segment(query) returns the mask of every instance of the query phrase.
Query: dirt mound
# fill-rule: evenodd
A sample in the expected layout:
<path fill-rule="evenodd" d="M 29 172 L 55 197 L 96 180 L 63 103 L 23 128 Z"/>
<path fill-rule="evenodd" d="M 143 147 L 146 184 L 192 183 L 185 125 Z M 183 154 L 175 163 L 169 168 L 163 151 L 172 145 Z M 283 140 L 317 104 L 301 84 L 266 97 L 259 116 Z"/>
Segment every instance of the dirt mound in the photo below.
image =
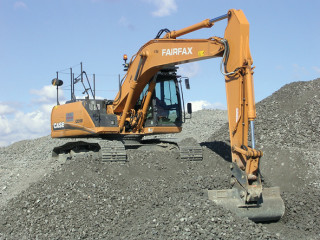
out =
<path fill-rule="evenodd" d="M 20 141 L 9 146 L 0 148 L 0 207 L 6 204 L 11 198 L 15 196 L 23 190 L 28 188 L 30 184 L 37 181 L 43 177 L 46 173 L 55 168 L 58 164 L 49 157 L 52 150 L 51 144 L 48 144 L 50 138 L 49 136 L 33 140 Z M 56 142 L 53 139 L 52 142 Z"/>
<path fill-rule="evenodd" d="M 64 143 L 68 140 L 60 139 L 53 139 L 49 136 L 44 137 L 32 140 L 26 140 L 15 143 L 7 147 L 0 147 L 0 207 L 4 206 L 10 199 L 14 197 L 22 191 L 28 188 L 30 184 L 38 181 L 44 176 L 57 168 L 60 164 L 52 159 L 51 157 L 53 146 L 59 145 Z"/>
<path fill-rule="evenodd" d="M 256 122 L 257 141 L 265 154 L 261 164 L 262 171 L 270 182 L 281 187 L 286 207 L 286 213 L 279 225 L 285 226 L 294 238 L 297 230 L 305 232 L 306 236 L 311 238 L 320 239 L 320 160 L 319 140 L 320 134 L 320 79 L 307 82 L 297 82 L 286 85 L 269 97 L 260 102 L 257 106 L 257 113 L 259 117 Z"/>
<path fill-rule="evenodd" d="M 220 188 L 228 187 L 228 172 L 218 156 L 206 150 L 205 155 L 205 160 L 201 162 L 184 162 L 180 160 L 176 152 L 167 151 L 164 159 L 162 152 L 128 151 L 129 163 L 125 164 L 113 163 L 105 164 L 86 159 L 79 162 L 71 162 L 32 186 L 25 192 L 15 199 L 2 211 L 0 219 L 0 232 L 9 239 L 33 238 L 44 239 L 75 239 L 79 238 L 98 239 L 261 239 L 277 239 L 276 235 L 268 232 L 264 226 L 255 224 L 247 219 L 241 219 L 222 208 L 205 199 L 201 190 L 209 187 Z"/>
<path fill-rule="evenodd" d="M 200 143 L 202 142 L 206 142 L 211 135 L 218 130 L 228 121 L 227 112 L 226 110 L 217 110 L 219 109 L 213 110 L 206 109 L 192 113 L 191 118 L 186 120 L 186 121 L 183 125 L 183 131 L 177 134 L 170 134 L 160 135 L 163 137 L 172 137 L 185 138 L 192 137 Z"/>
<path fill-rule="evenodd" d="M 258 118 L 256 121 L 256 126 L 259 133 L 257 136 L 257 141 L 265 144 L 281 146 L 295 147 L 309 149 L 313 150 L 319 146 L 320 126 L 320 79 L 307 82 L 296 82 L 286 85 L 267 98 L 261 101 L 257 106 L 257 112 Z"/>

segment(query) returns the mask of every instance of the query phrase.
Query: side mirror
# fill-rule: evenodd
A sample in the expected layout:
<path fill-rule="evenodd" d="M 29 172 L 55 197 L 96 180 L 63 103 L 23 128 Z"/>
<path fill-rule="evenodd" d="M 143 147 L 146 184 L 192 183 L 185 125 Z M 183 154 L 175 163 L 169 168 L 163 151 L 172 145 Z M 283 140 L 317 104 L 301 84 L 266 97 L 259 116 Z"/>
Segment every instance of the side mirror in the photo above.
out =
<path fill-rule="evenodd" d="M 190 89 L 190 87 L 189 78 L 185 78 L 185 85 L 186 89 Z"/>
<path fill-rule="evenodd" d="M 187 110 L 188 114 L 192 114 L 192 103 L 187 103 Z"/>

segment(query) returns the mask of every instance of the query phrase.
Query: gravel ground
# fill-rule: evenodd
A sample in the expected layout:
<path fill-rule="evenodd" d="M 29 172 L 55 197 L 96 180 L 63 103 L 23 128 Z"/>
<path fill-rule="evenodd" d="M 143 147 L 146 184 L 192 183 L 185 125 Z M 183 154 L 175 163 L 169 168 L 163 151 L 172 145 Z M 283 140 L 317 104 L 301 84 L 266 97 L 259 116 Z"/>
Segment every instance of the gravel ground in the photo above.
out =
<path fill-rule="evenodd" d="M 10 199 L 14 197 L 22 191 L 28 188 L 31 183 L 36 182 L 52 170 L 58 166 L 58 163 L 51 160 L 52 144 L 60 142 L 60 140 L 53 140 L 48 136 L 33 140 L 26 140 L 15 143 L 7 147 L 1 147 L 0 150 L 0 207 L 5 205 Z"/>
<path fill-rule="evenodd" d="M 22 141 L 5 148 L 0 148 L 0 239 L 320 239 L 320 220 L 319 161 L 320 157 L 319 144 L 320 118 L 319 101 L 320 79 L 307 82 L 298 82 L 287 85 L 257 104 L 256 137 L 258 147 L 265 152 L 261 162 L 261 167 L 266 186 L 280 186 L 286 207 L 286 213 L 279 222 L 264 224 L 256 224 L 246 219 L 242 219 L 209 201 L 203 195 L 203 189 L 218 189 L 229 188 L 229 168 L 230 154 L 226 121 L 228 116 L 224 110 L 205 110 L 193 113 L 193 118 L 186 123 L 180 136 L 192 136 L 203 145 L 204 160 L 197 162 L 186 162 L 180 160 L 176 151 L 170 148 L 147 150 L 128 150 L 129 163 L 102 163 L 94 159 L 86 158 L 70 161 L 63 165 L 53 161 L 48 157 L 53 146 L 60 144 L 63 140 L 53 140 L 47 137 L 29 141 Z"/>

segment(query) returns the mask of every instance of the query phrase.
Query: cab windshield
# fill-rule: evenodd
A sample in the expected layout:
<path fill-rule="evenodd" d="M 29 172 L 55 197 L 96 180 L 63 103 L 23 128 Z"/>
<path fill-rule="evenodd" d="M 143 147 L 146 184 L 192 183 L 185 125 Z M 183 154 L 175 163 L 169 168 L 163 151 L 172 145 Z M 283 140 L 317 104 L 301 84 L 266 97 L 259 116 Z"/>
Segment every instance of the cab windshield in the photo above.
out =
<path fill-rule="evenodd" d="M 180 121 L 180 110 L 176 84 L 174 80 L 167 80 L 165 81 L 161 81 L 156 84 L 154 96 L 156 109 L 155 110 L 157 120 L 159 124 L 174 123 Z"/>
<path fill-rule="evenodd" d="M 182 119 L 181 116 L 181 106 L 179 90 L 176 79 L 163 79 L 158 77 L 157 81 L 150 105 L 148 109 L 146 119 L 145 126 L 181 126 Z M 141 101 L 142 100 L 149 86 L 146 86 L 140 97 Z"/>

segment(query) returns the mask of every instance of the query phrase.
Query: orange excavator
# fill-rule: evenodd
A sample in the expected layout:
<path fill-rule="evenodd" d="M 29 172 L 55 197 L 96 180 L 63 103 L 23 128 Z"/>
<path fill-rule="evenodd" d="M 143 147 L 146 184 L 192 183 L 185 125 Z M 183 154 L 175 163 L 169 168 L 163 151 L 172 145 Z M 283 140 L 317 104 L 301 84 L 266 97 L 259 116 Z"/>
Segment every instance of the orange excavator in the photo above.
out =
<path fill-rule="evenodd" d="M 70 158 L 78 152 L 85 150 L 99 153 L 102 160 L 126 160 L 125 146 L 145 144 L 142 137 L 150 135 L 181 132 L 184 118 L 182 109 L 183 101 L 179 87 L 179 77 L 176 73 L 176 65 L 218 57 L 222 58 L 220 69 L 225 78 L 232 163 L 231 167 L 232 179 L 232 188 L 227 190 L 207 190 L 208 198 L 216 203 L 256 222 L 265 221 L 272 221 L 280 219 L 284 213 L 284 204 L 278 187 L 263 188 L 259 168 L 259 162 L 263 153 L 255 148 L 254 125 L 256 114 L 253 84 L 253 62 L 249 47 L 249 24 L 244 14 L 241 10 L 230 9 L 225 15 L 212 19 L 208 19 L 177 31 L 161 30 L 156 37 L 145 44 L 140 49 L 127 64 L 127 56 L 124 57 L 126 73 L 119 86 L 119 91 L 114 100 L 97 100 L 92 90 L 92 98 L 89 97 L 91 87 L 84 89 L 88 96 L 84 99 L 76 99 L 72 91 L 71 100 L 62 105 L 57 104 L 52 110 L 51 121 L 51 137 L 56 138 L 83 138 L 79 141 L 71 141 L 53 150 L 53 156 L 58 157 L 62 155 Z M 204 28 L 210 28 L 217 22 L 224 19 L 228 19 L 224 37 L 211 37 L 207 39 L 191 39 L 179 38 L 186 34 Z M 183 145 L 181 140 L 177 144 L 180 149 L 181 157 L 191 160 L 200 160 L 202 156 L 201 147 L 196 144 Z M 63 83 L 57 78 L 51 82 L 57 87 Z M 251 145 L 248 144 L 249 128 L 251 132 Z M 188 112 L 191 113 L 191 105 L 188 103 Z M 83 82 L 82 76 L 85 72 L 81 70 L 81 82 Z M 73 78 L 73 83 L 79 80 Z"/>

